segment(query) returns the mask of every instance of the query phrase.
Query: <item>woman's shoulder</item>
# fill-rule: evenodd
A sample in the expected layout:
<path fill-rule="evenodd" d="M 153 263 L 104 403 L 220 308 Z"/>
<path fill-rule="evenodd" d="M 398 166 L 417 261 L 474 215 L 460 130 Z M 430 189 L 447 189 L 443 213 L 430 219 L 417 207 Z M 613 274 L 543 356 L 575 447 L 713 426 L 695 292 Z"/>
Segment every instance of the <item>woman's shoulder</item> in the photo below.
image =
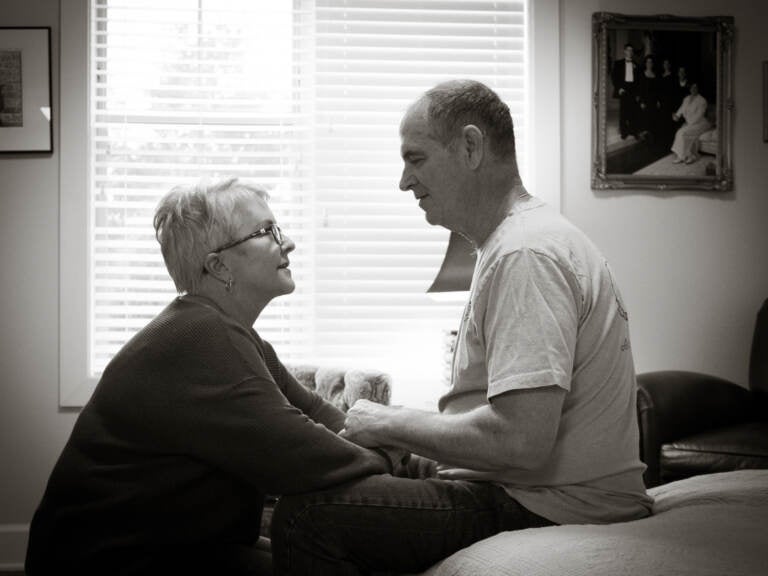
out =
<path fill-rule="evenodd" d="M 202 366 L 206 372 L 213 370 L 230 377 L 240 379 L 254 376 L 268 377 L 264 359 L 263 344 L 254 333 L 231 318 L 215 306 L 194 299 L 180 298 L 175 302 L 170 311 L 175 316 L 174 325 L 173 346 L 181 356 L 187 359 L 191 365 Z"/>
<path fill-rule="evenodd" d="M 187 358 L 192 362 L 209 362 L 212 357 L 230 357 L 234 354 L 240 354 L 244 351 L 256 350 L 256 344 L 246 329 L 227 316 L 215 306 L 198 299 L 182 296 L 172 302 L 145 328 L 143 340 L 151 342 L 154 348 L 160 353 L 176 355 Z"/>

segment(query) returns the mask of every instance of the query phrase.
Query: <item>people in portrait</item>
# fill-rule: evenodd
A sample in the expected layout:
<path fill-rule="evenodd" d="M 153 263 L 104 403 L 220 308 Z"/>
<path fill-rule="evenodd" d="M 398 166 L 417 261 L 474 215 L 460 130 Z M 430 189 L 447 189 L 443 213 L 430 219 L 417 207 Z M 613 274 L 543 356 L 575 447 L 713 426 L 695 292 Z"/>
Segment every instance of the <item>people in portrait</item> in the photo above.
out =
<path fill-rule="evenodd" d="M 630 135 L 637 135 L 638 129 L 638 117 L 637 90 L 639 77 L 638 66 L 634 60 L 634 48 L 630 42 L 624 45 L 624 58 L 614 61 L 611 76 L 613 87 L 613 97 L 619 99 L 619 132 L 622 139 L 626 139 Z"/>
<path fill-rule="evenodd" d="M 685 97 L 680 107 L 673 115 L 674 120 L 683 120 L 683 125 L 677 130 L 671 150 L 676 155 L 672 163 L 679 163 L 684 162 L 688 164 L 695 162 L 698 158 L 698 137 L 711 128 L 711 124 L 706 117 L 708 102 L 699 92 L 698 82 L 689 81 L 690 94 Z"/>

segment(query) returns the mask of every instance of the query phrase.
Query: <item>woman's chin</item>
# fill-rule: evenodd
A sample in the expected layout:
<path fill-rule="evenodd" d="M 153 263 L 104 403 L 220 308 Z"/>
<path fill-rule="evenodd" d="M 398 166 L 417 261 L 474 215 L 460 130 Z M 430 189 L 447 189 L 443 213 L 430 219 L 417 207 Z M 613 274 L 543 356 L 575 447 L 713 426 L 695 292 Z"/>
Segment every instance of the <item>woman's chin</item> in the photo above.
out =
<path fill-rule="evenodd" d="M 295 291 L 296 286 L 294 281 L 293 279 L 289 277 L 285 283 L 285 290 L 282 294 L 289 294 Z"/>

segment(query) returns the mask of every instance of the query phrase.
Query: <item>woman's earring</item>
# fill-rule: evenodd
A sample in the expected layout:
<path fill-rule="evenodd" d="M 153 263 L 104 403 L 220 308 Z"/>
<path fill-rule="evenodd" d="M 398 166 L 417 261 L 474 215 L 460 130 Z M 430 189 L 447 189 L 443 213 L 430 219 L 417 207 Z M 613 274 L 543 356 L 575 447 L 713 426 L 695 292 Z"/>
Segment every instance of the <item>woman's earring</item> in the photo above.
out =
<path fill-rule="evenodd" d="M 231 292 L 232 290 L 233 281 L 231 277 L 226 281 L 225 286 L 225 288 L 227 292 Z"/>

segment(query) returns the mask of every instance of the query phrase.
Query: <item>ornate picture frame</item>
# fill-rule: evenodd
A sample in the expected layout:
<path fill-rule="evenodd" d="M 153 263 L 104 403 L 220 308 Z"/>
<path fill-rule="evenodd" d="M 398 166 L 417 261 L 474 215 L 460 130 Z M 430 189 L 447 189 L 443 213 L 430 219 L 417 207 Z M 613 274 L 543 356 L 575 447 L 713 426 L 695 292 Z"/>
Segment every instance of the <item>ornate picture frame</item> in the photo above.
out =
<path fill-rule="evenodd" d="M 49 153 L 53 151 L 51 64 L 51 27 L 0 27 L 0 153 L 21 153 L 44 152 Z"/>
<path fill-rule="evenodd" d="M 691 189 L 729 192 L 733 187 L 732 146 L 733 82 L 732 73 L 733 17 L 727 16 L 692 18 L 666 15 L 636 16 L 599 12 L 592 16 L 593 43 L 592 172 L 592 189 L 652 189 L 656 190 Z"/>
<path fill-rule="evenodd" d="M 762 83 L 763 91 L 762 89 L 763 103 L 763 142 L 768 142 L 768 61 L 762 61 Z"/>

